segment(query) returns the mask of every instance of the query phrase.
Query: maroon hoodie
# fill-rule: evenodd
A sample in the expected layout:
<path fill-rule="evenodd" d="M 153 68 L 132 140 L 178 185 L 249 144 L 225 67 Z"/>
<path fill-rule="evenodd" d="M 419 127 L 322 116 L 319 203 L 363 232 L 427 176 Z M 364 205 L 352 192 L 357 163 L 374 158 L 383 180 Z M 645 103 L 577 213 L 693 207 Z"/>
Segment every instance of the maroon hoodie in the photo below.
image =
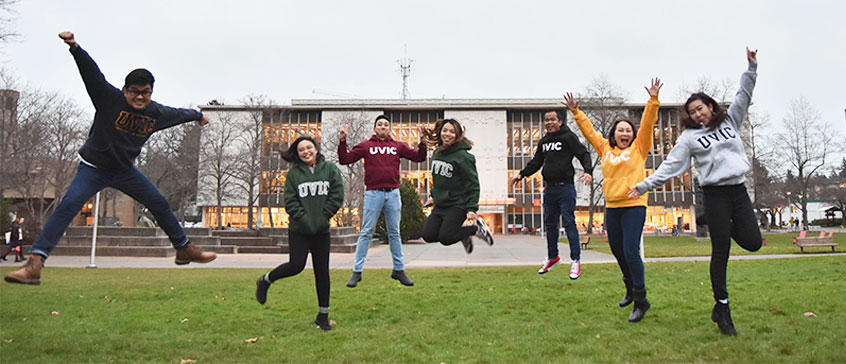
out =
<path fill-rule="evenodd" d="M 427 154 L 427 148 L 424 143 L 420 143 L 416 151 L 405 143 L 396 141 L 389 136 L 382 141 L 374 134 L 370 139 L 358 144 L 348 152 L 346 141 L 341 141 L 338 145 L 339 164 L 345 165 L 353 163 L 364 157 L 365 175 L 365 185 L 367 190 L 390 188 L 398 188 L 400 176 L 399 170 L 400 158 L 405 158 L 414 162 L 421 162 L 426 160 Z"/>

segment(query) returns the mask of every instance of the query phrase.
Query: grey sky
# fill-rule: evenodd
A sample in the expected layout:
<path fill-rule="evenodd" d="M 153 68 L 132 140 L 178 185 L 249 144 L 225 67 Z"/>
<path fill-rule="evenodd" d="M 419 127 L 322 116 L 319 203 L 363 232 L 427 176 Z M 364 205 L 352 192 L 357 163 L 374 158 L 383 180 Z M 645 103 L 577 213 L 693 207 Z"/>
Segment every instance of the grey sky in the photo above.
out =
<path fill-rule="evenodd" d="M 203 104 L 214 98 L 233 105 L 247 94 L 265 94 L 278 103 L 287 105 L 292 98 L 331 98 L 319 90 L 377 98 L 398 98 L 402 87 L 396 61 L 407 44 L 409 57 L 415 59 L 409 88 L 413 98 L 503 98 L 560 97 L 564 91 L 581 91 L 594 77 L 602 73 L 625 90 L 630 102 L 646 102 L 644 86 L 653 75 L 663 78 L 662 102 L 678 102 L 681 84 L 693 84 L 700 76 L 736 81 L 746 66 L 744 46 L 759 48 L 759 77 L 753 100 L 758 110 L 767 112 L 777 127 L 794 97 L 804 96 L 832 127 L 845 136 L 846 34 L 846 1 L 648 1 L 263 1 L 61 1 L 23 0 L 16 6 L 19 41 L 5 44 L 0 58 L 7 69 L 32 86 L 69 94 L 88 110 L 93 111 L 70 55 L 56 34 L 69 29 L 98 63 L 108 79 L 119 88 L 126 73 L 137 66 L 150 69 L 157 78 L 154 100 L 175 106 Z"/>

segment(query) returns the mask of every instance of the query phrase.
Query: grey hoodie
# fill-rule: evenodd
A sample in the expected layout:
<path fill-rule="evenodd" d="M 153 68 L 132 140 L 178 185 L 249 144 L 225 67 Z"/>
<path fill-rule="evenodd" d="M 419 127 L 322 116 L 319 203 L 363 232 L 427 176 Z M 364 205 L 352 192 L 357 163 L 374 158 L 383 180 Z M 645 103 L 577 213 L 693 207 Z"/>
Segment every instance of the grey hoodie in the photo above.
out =
<path fill-rule="evenodd" d="M 752 168 L 746 156 L 743 143 L 740 137 L 741 123 L 745 119 L 751 99 L 757 76 L 757 65 L 750 63 L 747 70 L 741 75 L 741 86 L 733 102 L 728 109 L 726 119 L 719 128 L 709 132 L 707 127 L 684 130 L 666 159 L 655 172 L 640 183 L 635 186 L 641 194 L 664 184 L 671 178 L 681 174 L 690 168 L 690 157 L 694 157 L 699 174 L 699 181 L 701 186 L 720 186 L 741 184 L 745 182 L 745 174 Z"/>

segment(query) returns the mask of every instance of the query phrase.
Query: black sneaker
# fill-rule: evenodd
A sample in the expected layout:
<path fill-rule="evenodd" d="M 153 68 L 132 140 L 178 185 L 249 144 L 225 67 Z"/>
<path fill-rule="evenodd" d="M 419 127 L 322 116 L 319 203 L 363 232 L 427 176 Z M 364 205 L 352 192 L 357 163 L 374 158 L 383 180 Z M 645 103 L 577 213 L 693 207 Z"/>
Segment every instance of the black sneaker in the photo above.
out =
<path fill-rule="evenodd" d="M 328 313 L 319 313 L 315 319 L 315 323 L 317 327 L 323 330 L 327 331 L 331 330 L 331 327 L 328 318 Z"/>
<path fill-rule="evenodd" d="M 731 317 L 730 308 L 728 304 L 723 304 L 719 302 L 716 302 L 712 312 L 711 318 L 713 322 L 717 323 L 719 329 L 722 334 L 730 336 L 736 336 L 737 334 Z"/>
<path fill-rule="evenodd" d="M 391 278 L 397 280 L 402 284 L 406 286 L 414 286 L 414 282 L 407 276 L 403 270 L 393 270 L 391 276 Z"/>
<path fill-rule="evenodd" d="M 255 293 L 257 301 L 261 304 L 265 304 L 267 297 L 267 292 L 270 286 L 270 283 L 266 282 L 263 275 L 257 280 L 256 285 L 256 293 Z"/>
<path fill-rule="evenodd" d="M 346 284 L 346 286 L 350 288 L 354 288 L 357 286 L 358 282 L 362 280 L 362 273 L 353 271 L 353 272 L 350 277 Z"/>
<path fill-rule="evenodd" d="M 476 236 L 482 239 L 490 246 L 492 246 L 494 242 L 492 235 L 483 218 L 477 217 L 475 224 L 477 228 Z"/>
<path fill-rule="evenodd" d="M 467 254 L 468 254 L 472 253 L 473 249 L 472 235 L 468 235 L 468 236 L 462 239 L 461 241 Z"/>

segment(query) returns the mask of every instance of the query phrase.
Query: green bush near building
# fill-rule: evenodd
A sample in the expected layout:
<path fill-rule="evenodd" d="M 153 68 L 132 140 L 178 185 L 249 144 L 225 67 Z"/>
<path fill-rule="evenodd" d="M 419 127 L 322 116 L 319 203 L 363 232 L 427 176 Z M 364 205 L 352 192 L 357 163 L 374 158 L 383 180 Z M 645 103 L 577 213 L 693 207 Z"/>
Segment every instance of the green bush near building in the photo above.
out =
<path fill-rule="evenodd" d="M 416 189 L 410 180 L 402 180 L 400 184 L 400 190 L 402 205 L 400 227 L 400 234 L 403 242 L 419 239 L 423 224 L 426 218 L 422 208 L 422 204 L 420 200 Z M 385 223 L 384 213 L 382 213 L 378 221 L 374 234 L 382 241 L 387 242 L 387 233 Z"/>

